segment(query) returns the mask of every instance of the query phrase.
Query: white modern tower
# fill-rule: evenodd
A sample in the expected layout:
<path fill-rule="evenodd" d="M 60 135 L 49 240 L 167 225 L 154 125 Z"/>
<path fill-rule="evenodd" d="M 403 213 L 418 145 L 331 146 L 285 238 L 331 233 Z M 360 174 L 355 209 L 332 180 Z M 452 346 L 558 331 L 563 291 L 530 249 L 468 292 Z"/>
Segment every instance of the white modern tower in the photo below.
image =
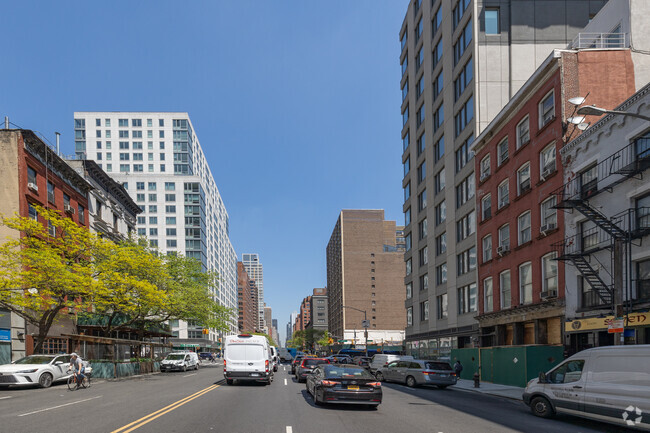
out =
<path fill-rule="evenodd" d="M 148 237 L 152 247 L 156 247 L 164 254 L 180 253 L 200 260 L 205 269 L 216 271 L 220 275 L 219 287 L 214 293 L 214 298 L 221 304 L 237 311 L 237 284 L 236 255 L 229 238 L 229 222 L 227 212 L 188 114 L 181 112 L 75 112 L 75 158 L 93 160 L 111 176 L 124 186 L 143 211 L 137 218 L 138 235 Z M 172 334 L 181 340 L 204 338 L 200 324 L 193 324 L 172 322 Z M 217 341 L 219 335 L 211 329 L 209 341 Z M 233 316 L 231 331 L 236 332 L 238 320 Z"/>
<path fill-rule="evenodd" d="M 242 256 L 242 262 L 251 280 L 255 280 L 258 290 L 258 297 L 259 303 L 258 308 L 260 328 L 262 330 L 266 326 L 264 316 L 264 307 L 265 303 L 264 300 L 263 277 L 263 267 L 259 259 L 259 254 L 255 253 L 244 253 Z"/>

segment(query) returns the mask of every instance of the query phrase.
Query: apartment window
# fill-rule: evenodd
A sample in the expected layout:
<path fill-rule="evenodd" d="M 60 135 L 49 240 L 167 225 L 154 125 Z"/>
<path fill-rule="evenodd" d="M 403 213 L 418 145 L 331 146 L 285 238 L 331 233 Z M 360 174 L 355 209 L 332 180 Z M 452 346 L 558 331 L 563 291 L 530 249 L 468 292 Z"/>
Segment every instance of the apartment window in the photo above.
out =
<path fill-rule="evenodd" d="M 169 225 L 176 225 L 176 217 L 166 217 L 166 224 Z"/>
<path fill-rule="evenodd" d="M 408 79 L 406 79 L 405 82 L 404 86 L 402 88 L 402 100 L 403 102 L 406 98 L 408 94 Z"/>
<path fill-rule="evenodd" d="M 424 131 L 420 136 L 417 141 L 417 148 L 418 156 L 424 153 L 426 145 L 426 139 Z"/>
<path fill-rule="evenodd" d="M 153 224 L 154 225 L 158 223 L 157 219 L 158 218 L 154 216 L 150 216 L 149 219 L 149 224 Z"/>
<path fill-rule="evenodd" d="M 409 145 L 410 137 L 409 131 L 407 129 L 406 133 L 403 138 L 403 152 L 404 150 L 405 152 Z"/>
<path fill-rule="evenodd" d="M 425 321 L 429 320 L 429 301 L 425 301 L 420 303 L 420 313 L 421 321 Z"/>
<path fill-rule="evenodd" d="M 177 246 L 177 240 L 175 239 L 167 239 L 166 244 L 167 248 L 176 248 Z"/>
<path fill-rule="evenodd" d="M 412 307 L 408 307 L 407 310 L 407 326 L 412 326 L 413 324 L 413 311 Z"/>
<path fill-rule="evenodd" d="M 176 213 L 176 206 L 174 205 L 166 205 L 165 208 L 166 213 Z"/>
<path fill-rule="evenodd" d="M 500 294 L 500 303 L 501 309 L 511 308 L 511 283 L 510 270 L 506 270 L 499 274 Z"/>
<path fill-rule="evenodd" d="M 404 176 L 406 176 L 410 170 L 410 157 L 407 157 L 403 164 L 404 174 Z"/>
<path fill-rule="evenodd" d="M 447 265 L 448 264 L 444 263 L 436 267 L 436 282 L 438 286 L 447 282 Z"/>
<path fill-rule="evenodd" d="M 454 66 L 456 66 L 462 57 L 465 52 L 467 48 L 470 44 L 472 39 L 472 20 L 469 20 L 465 27 L 459 36 L 454 46 Z"/>
<path fill-rule="evenodd" d="M 136 190 L 140 191 L 145 189 L 145 183 L 143 182 L 136 182 Z"/>
<path fill-rule="evenodd" d="M 442 136 L 436 143 L 434 147 L 434 152 L 435 162 L 437 162 L 442 159 L 443 159 L 445 151 L 444 140 L 444 136 Z"/>
<path fill-rule="evenodd" d="M 106 160 L 112 160 L 112 152 L 107 152 L 106 155 Z"/>
<path fill-rule="evenodd" d="M 404 188 L 404 200 L 406 201 L 410 198 L 411 194 L 410 182 L 406 184 Z"/>
<path fill-rule="evenodd" d="M 154 214 L 157 213 L 157 205 L 150 205 L 149 208 L 149 212 L 150 214 Z"/>
<path fill-rule="evenodd" d="M 518 217 L 518 244 L 521 245 L 531 241 L 531 211 L 527 211 L 523 213 Z"/>
<path fill-rule="evenodd" d="M 441 127 L 444 122 L 444 104 L 441 104 L 435 112 L 433 118 L 433 124 L 434 132 L 435 132 Z"/>
<path fill-rule="evenodd" d="M 418 196 L 418 211 L 420 212 L 426 209 L 427 204 L 426 189 L 424 189 Z"/>
<path fill-rule="evenodd" d="M 110 164 L 106 164 L 106 171 L 108 172 L 112 172 L 112 164 L 108 163 Z"/>
<path fill-rule="evenodd" d="M 457 149 L 455 154 L 456 172 L 457 174 L 474 156 L 474 152 L 470 150 L 471 145 L 473 142 L 473 137 L 464 141 L 461 146 Z"/>
<path fill-rule="evenodd" d="M 457 113 L 455 117 L 455 134 L 457 138 L 473 118 L 474 111 L 473 100 L 473 96 L 471 96 L 460 109 Z"/>
<path fill-rule="evenodd" d="M 48 232 L 49 236 L 54 237 L 56 236 L 56 226 L 54 226 L 50 220 L 47 221 L 48 225 Z"/>
<path fill-rule="evenodd" d="M 142 120 L 140 119 L 132 119 L 132 127 L 142 127 Z"/>
<path fill-rule="evenodd" d="M 408 105 L 407 105 L 404 110 L 402 114 L 403 120 L 403 126 L 404 126 L 408 123 L 409 113 L 409 109 Z"/>
<path fill-rule="evenodd" d="M 422 76 L 417 82 L 416 85 L 416 98 L 419 99 L 419 97 L 423 94 L 424 90 L 424 81 Z"/>
<path fill-rule="evenodd" d="M 156 228 L 150 228 L 149 231 L 149 235 L 152 236 L 157 236 L 158 234 L 158 229 Z"/>
<path fill-rule="evenodd" d="M 485 10 L 484 16 L 485 24 L 485 34 L 490 35 L 496 35 L 500 33 L 499 16 L 499 8 L 491 8 Z"/>
<path fill-rule="evenodd" d="M 482 219 L 483 221 L 489 219 L 491 216 L 491 194 L 486 194 L 481 200 L 481 205 Z"/>
<path fill-rule="evenodd" d="M 416 123 L 416 127 L 418 127 L 418 128 L 424 123 L 425 119 L 425 105 L 422 105 L 418 111 L 417 112 Z"/>
<path fill-rule="evenodd" d="M 408 66 L 408 50 L 407 53 L 404 57 L 404 59 L 402 63 L 401 62 L 402 75 L 403 75 L 407 72 Z"/>
<path fill-rule="evenodd" d="M 153 202 L 157 201 L 157 194 L 149 194 L 149 201 L 155 201 Z"/>
<path fill-rule="evenodd" d="M 555 291 L 557 294 L 558 284 L 558 268 L 556 259 L 556 253 L 552 252 L 542 257 L 542 292 Z"/>
<path fill-rule="evenodd" d="M 459 0 L 456 7 L 453 10 L 453 29 L 455 30 L 462 18 L 465 12 L 469 7 L 471 0 Z"/>
<path fill-rule="evenodd" d="M 152 139 L 153 137 L 153 131 L 151 130 L 147 130 L 147 137 L 148 139 Z"/>
<path fill-rule="evenodd" d="M 462 181 L 456 188 L 456 208 L 458 208 L 474 197 L 475 192 L 474 179 L 474 174 L 472 173 Z"/>
<path fill-rule="evenodd" d="M 499 184 L 497 192 L 498 192 L 498 210 L 509 204 L 509 179 L 505 179 L 504 181 Z"/>
<path fill-rule="evenodd" d="M 437 318 L 439 319 L 443 319 L 448 317 L 448 303 L 447 294 L 444 294 L 437 296 L 436 301 L 437 299 Z"/>
<path fill-rule="evenodd" d="M 484 303 L 484 312 L 493 312 L 493 281 L 491 277 L 487 277 L 489 278 L 484 279 L 483 283 Z"/>
<path fill-rule="evenodd" d="M 160 170 L 161 172 L 165 172 L 166 170 L 166 166 L 163 164 L 160 165 Z"/>
<path fill-rule="evenodd" d="M 434 180 L 436 194 L 440 192 L 442 192 L 445 187 L 445 168 L 444 168 L 438 172 L 435 176 L 435 182 Z"/>
<path fill-rule="evenodd" d="M 97 160 L 100 161 L 102 160 L 102 154 L 103 153 L 99 152 L 97 154 Z"/>
<path fill-rule="evenodd" d="M 418 185 L 426 180 L 426 161 L 423 161 L 418 167 L 417 173 L 418 181 Z"/>
<path fill-rule="evenodd" d="M 457 290 L 458 296 L 458 314 L 464 314 L 477 311 L 477 287 L 476 283 L 472 283 Z"/>
<path fill-rule="evenodd" d="M 36 170 L 31 167 L 27 166 L 28 180 L 28 184 L 32 184 L 36 186 L 36 190 L 38 189 L 36 185 L 37 185 L 37 174 Z"/>
<path fill-rule="evenodd" d="M 526 192 L 530 190 L 531 186 L 530 177 L 530 163 L 526 163 L 517 170 L 517 176 L 518 196 L 519 196 Z"/>
<path fill-rule="evenodd" d="M 119 133 L 119 138 L 129 138 L 129 131 L 127 130 L 120 130 Z"/>
<path fill-rule="evenodd" d="M 136 195 L 136 201 L 139 202 L 144 202 L 145 200 L 145 194 L 139 193 L 137 194 Z"/>
<path fill-rule="evenodd" d="M 137 224 L 139 225 L 146 224 L 146 217 L 142 216 L 138 216 L 137 219 Z"/>
<path fill-rule="evenodd" d="M 408 259 L 407 259 L 405 263 L 406 269 L 406 274 L 407 276 L 411 275 L 412 271 L 412 259 L 410 258 Z"/>
<path fill-rule="evenodd" d="M 482 240 L 482 242 L 483 262 L 487 262 L 491 260 L 492 260 L 492 235 L 486 235 Z"/>
<path fill-rule="evenodd" d="M 122 150 L 128 150 L 129 148 L 129 142 L 121 141 L 119 143 L 119 149 Z"/>
<path fill-rule="evenodd" d="M 554 142 L 545 148 L 540 152 L 540 166 L 541 180 L 553 173 L 556 169 L 556 148 Z"/>
<path fill-rule="evenodd" d="M 112 149 L 112 142 L 110 141 L 106 141 L 106 149 Z"/>
<path fill-rule="evenodd" d="M 416 26 L 415 33 L 415 42 L 417 45 L 417 41 L 419 41 L 423 31 L 423 23 L 421 19 L 420 19 L 417 24 Z M 418 9 L 420 8 L 416 8 L 416 12 Z"/>
<path fill-rule="evenodd" d="M 425 275 L 420 276 L 419 281 L 420 279 L 420 291 L 427 290 L 428 290 L 428 274 L 423 274 Z"/>
<path fill-rule="evenodd" d="M 137 230 L 138 236 L 146 236 L 146 228 L 138 228 Z"/>
<path fill-rule="evenodd" d="M 635 226 L 637 230 L 642 230 L 650 228 L 650 194 L 640 197 L 641 198 L 636 199 L 635 207 L 636 217 Z"/>
<path fill-rule="evenodd" d="M 432 68 L 435 69 L 437 65 L 440 61 L 442 57 L 443 53 L 443 40 L 442 36 L 437 44 L 436 44 L 434 49 L 432 53 Z"/>
<path fill-rule="evenodd" d="M 426 245 L 424 248 L 420 249 L 419 253 L 420 265 L 421 266 L 428 264 L 428 248 Z"/>
<path fill-rule="evenodd" d="M 527 304 L 532 303 L 533 288 L 532 281 L 532 267 L 530 261 L 519 266 L 519 280 L 520 300 L 520 304 Z"/>
<path fill-rule="evenodd" d="M 443 89 L 444 83 L 444 70 L 441 70 L 434 81 L 432 86 L 433 92 L 433 100 L 437 100 L 436 99 L 441 93 Z"/>
<path fill-rule="evenodd" d="M 473 78 L 473 61 L 471 57 L 470 57 L 459 73 L 457 77 L 454 81 L 454 91 L 455 101 L 458 101 L 466 88 L 468 87 Z"/>
<path fill-rule="evenodd" d="M 133 160 L 136 161 L 142 161 L 143 159 L 143 154 L 141 153 L 134 153 L 133 156 Z"/>
<path fill-rule="evenodd" d="M 133 147 L 132 145 L 133 150 L 142 150 L 143 148 L 143 143 L 140 141 L 135 141 L 132 143 Z M 136 132 L 138 131 L 134 131 L 134 133 Z"/>
<path fill-rule="evenodd" d="M 405 226 L 408 226 L 411 222 L 411 209 L 410 207 L 404 212 L 405 218 Z"/>
<path fill-rule="evenodd" d="M 412 241 L 411 233 L 408 233 L 405 237 L 405 247 L 406 251 L 411 251 Z"/>
<path fill-rule="evenodd" d="M 457 255 L 457 275 L 460 276 L 465 274 L 476 269 L 476 247 L 472 247 Z"/>
<path fill-rule="evenodd" d="M 402 51 L 406 46 L 407 42 L 407 36 L 408 32 L 406 31 L 405 30 L 401 37 L 401 47 Z"/>
<path fill-rule="evenodd" d="M 419 71 L 419 70 L 423 63 L 423 51 L 424 50 L 420 49 L 417 54 L 416 57 L 416 72 Z"/>
<path fill-rule="evenodd" d="M 170 194 L 165 194 L 165 201 L 168 202 L 175 202 L 176 200 L 176 194 L 174 194 L 168 193 Z"/>
<path fill-rule="evenodd" d="M 420 240 L 425 239 L 427 236 L 427 219 L 425 218 L 421 221 L 420 221 L 418 225 L 419 237 Z"/>
<path fill-rule="evenodd" d="M 539 104 L 539 127 L 540 129 L 550 122 L 555 118 L 554 96 L 554 92 L 552 89 L 542 100 Z"/>
<path fill-rule="evenodd" d="M 557 226 L 557 211 L 554 207 L 556 203 L 556 198 L 557 197 L 553 196 L 541 203 L 541 223 L 540 221 L 541 226 L 540 231 L 549 231 L 555 229 Z"/>
<path fill-rule="evenodd" d="M 159 138 L 165 138 L 164 130 L 159 130 Z"/>
<path fill-rule="evenodd" d="M 28 217 L 33 220 L 38 221 L 38 213 L 35 207 L 30 202 L 28 205 Z"/>
<path fill-rule="evenodd" d="M 412 297 L 412 282 L 411 284 L 410 282 L 406 284 L 406 299 L 411 299 Z"/>
<path fill-rule="evenodd" d="M 436 237 L 436 256 L 441 255 L 446 253 L 447 249 L 446 236 L 446 232 Z"/>
<path fill-rule="evenodd" d="M 132 138 L 142 138 L 142 131 L 132 131 Z M 141 149 L 142 147 L 141 142 L 139 142 L 140 146 Z M 135 143 L 134 144 L 135 146 Z"/>
<path fill-rule="evenodd" d="M 516 143 L 517 149 L 526 144 L 530 141 L 529 122 L 529 117 L 527 116 L 520 121 L 516 128 Z"/>
<path fill-rule="evenodd" d="M 53 183 L 49 181 L 47 183 L 47 191 L 48 201 L 53 204 L 55 204 L 55 187 Z"/>
<path fill-rule="evenodd" d="M 159 119 L 159 127 L 164 127 L 164 119 Z"/>
<path fill-rule="evenodd" d="M 437 32 L 440 27 L 442 20 L 442 9 L 440 6 L 433 16 L 432 23 L 432 32 L 431 36 L 433 40 L 433 38 Z"/>
<path fill-rule="evenodd" d="M 102 136 L 101 130 L 96 130 L 96 138 L 101 138 Z"/>
<path fill-rule="evenodd" d="M 166 228 L 166 235 L 169 236 L 177 236 L 177 229 L 175 228 Z"/>
<path fill-rule="evenodd" d="M 457 243 L 467 238 L 475 233 L 476 227 L 476 222 L 475 211 L 473 210 L 456 222 L 457 234 Z"/>
<path fill-rule="evenodd" d="M 598 165 L 593 165 L 585 170 L 579 174 L 581 198 L 583 199 L 587 199 L 597 191 L 598 177 Z"/>
<path fill-rule="evenodd" d="M 442 223 L 446 220 L 446 203 L 444 199 L 442 202 L 435 207 L 435 211 L 436 225 L 438 225 Z"/>
<path fill-rule="evenodd" d="M 509 234 L 509 224 L 504 224 L 504 225 L 500 227 L 498 231 L 499 239 L 499 247 L 504 248 L 509 248 L 510 244 Z"/>
<path fill-rule="evenodd" d="M 506 136 L 497 146 L 498 166 L 500 166 L 504 164 L 508 159 L 509 155 L 508 154 L 508 139 Z"/>
<path fill-rule="evenodd" d="M 130 158 L 130 154 L 128 153 L 120 153 L 120 161 L 128 161 Z"/>
<path fill-rule="evenodd" d="M 491 172 L 490 158 L 490 154 L 488 154 L 481 160 L 480 167 L 480 181 L 484 181 L 485 180 L 490 176 Z"/>

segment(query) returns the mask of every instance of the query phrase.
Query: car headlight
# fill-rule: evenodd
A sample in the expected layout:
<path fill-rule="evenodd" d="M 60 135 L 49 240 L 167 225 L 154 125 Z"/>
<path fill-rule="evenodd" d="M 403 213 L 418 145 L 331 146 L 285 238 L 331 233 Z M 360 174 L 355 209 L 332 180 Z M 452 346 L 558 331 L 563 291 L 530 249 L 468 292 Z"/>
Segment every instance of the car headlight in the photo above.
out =
<path fill-rule="evenodd" d="M 27 370 L 23 370 L 15 372 L 16 373 L 22 374 L 29 373 L 33 373 L 39 370 L 37 369 L 31 369 Z"/>

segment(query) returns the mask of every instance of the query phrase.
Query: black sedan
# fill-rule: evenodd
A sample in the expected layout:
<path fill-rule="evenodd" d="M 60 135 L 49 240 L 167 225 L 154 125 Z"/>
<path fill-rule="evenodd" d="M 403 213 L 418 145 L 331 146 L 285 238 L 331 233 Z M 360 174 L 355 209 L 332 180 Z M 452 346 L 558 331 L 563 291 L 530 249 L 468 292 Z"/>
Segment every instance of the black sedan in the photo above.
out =
<path fill-rule="evenodd" d="M 359 366 L 349 364 L 343 365 L 329 365 L 325 364 L 317 367 L 307 376 L 306 389 L 313 396 L 315 405 L 321 405 L 325 403 L 363 404 L 375 408 L 381 403 L 382 399 L 381 383 L 365 369 Z"/>

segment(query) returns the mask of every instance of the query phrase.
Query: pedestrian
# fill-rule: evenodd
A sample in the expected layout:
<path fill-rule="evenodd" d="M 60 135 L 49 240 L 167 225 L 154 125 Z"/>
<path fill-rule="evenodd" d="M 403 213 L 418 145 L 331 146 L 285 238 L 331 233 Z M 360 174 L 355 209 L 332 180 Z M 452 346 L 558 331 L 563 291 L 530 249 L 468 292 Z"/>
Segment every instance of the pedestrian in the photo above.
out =
<path fill-rule="evenodd" d="M 454 370 L 456 374 L 457 377 L 460 378 L 461 373 L 463 369 L 463 367 L 460 361 L 458 360 L 457 360 L 454 366 Z"/>

